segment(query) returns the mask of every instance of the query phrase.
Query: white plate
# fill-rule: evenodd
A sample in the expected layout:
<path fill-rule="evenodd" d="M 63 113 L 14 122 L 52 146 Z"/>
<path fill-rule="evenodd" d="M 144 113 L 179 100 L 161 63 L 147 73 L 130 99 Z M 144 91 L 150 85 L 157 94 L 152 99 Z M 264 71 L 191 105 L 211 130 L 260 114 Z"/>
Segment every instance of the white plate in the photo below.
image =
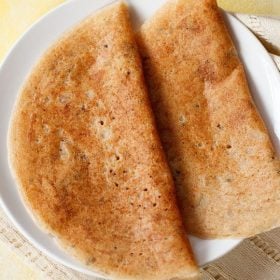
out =
<path fill-rule="evenodd" d="M 23 235 L 39 249 L 60 263 L 84 273 L 98 276 L 80 264 L 62 251 L 51 237 L 43 232 L 35 225 L 24 206 L 19 195 L 16 185 L 11 175 L 7 159 L 6 137 L 12 108 L 20 88 L 27 75 L 42 53 L 66 30 L 94 11 L 112 2 L 108 0 L 72 0 L 52 11 L 32 26 L 15 45 L 6 58 L 0 69 L 0 92 L 1 96 L 0 109 L 1 120 L 0 125 L 0 193 L 2 205 L 8 215 Z M 254 98 L 269 129 L 275 145 L 279 146 L 279 139 L 276 135 L 279 130 L 280 117 L 275 112 L 275 108 L 280 108 L 280 80 L 278 72 L 270 57 L 258 41 L 243 25 L 230 15 L 225 15 L 226 19 L 230 28 L 240 55 L 245 65 Z M 207 263 L 228 252 L 242 240 L 231 239 L 223 240 L 203 240 L 191 237 L 194 252 L 200 265 Z M 165 0 L 141 0 L 129 0 L 135 25 L 139 24 L 149 17 L 163 4 Z"/>

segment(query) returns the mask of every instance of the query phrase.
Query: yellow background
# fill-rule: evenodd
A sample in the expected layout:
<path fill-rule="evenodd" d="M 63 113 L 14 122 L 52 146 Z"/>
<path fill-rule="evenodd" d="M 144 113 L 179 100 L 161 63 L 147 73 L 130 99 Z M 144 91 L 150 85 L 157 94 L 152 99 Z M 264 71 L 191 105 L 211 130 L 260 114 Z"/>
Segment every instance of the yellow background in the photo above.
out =
<path fill-rule="evenodd" d="M 226 10 L 232 11 L 235 12 L 251 14 L 270 15 L 280 16 L 280 0 L 217 0 L 219 5 Z"/>
<path fill-rule="evenodd" d="M 36 20 L 45 13 L 55 6 L 63 2 L 63 0 L 0 0 L 0 61 L 4 56 L 7 52 L 10 47 L 19 36 Z"/>

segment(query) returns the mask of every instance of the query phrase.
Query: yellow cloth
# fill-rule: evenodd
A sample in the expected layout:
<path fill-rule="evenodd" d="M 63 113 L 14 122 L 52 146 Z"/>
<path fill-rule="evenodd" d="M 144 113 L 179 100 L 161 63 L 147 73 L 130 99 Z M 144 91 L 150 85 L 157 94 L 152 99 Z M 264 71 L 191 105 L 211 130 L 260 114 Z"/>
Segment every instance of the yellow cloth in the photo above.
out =
<path fill-rule="evenodd" d="M 219 6 L 226 10 L 233 12 L 250 14 L 269 15 L 280 16 L 280 0 L 218 0 L 218 2 Z"/>
<path fill-rule="evenodd" d="M 1 273 L 0 278 L 2 280 L 9 279 L 38 280 L 42 280 L 44 279 L 42 274 L 38 272 L 35 272 L 32 268 L 28 266 L 24 263 L 22 258 L 18 257 L 8 246 L 8 245 L 1 241 L 0 242 L 0 269 Z"/>

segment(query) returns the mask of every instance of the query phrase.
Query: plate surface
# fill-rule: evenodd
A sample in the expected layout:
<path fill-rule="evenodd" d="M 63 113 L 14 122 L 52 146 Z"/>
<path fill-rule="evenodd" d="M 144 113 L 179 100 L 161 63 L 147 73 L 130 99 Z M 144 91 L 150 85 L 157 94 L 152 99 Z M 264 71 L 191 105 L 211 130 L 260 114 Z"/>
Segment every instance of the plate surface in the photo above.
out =
<path fill-rule="evenodd" d="M 52 237 L 44 233 L 36 226 L 22 202 L 15 183 L 10 172 L 7 156 L 7 134 L 10 116 L 17 95 L 26 77 L 43 52 L 65 31 L 91 13 L 111 3 L 111 0 L 72 0 L 58 7 L 33 25 L 18 41 L 8 55 L 0 68 L 0 91 L 1 95 L 0 110 L 1 121 L 0 126 L 0 201 L 7 214 L 23 235 L 39 249 L 55 260 L 67 266 L 90 275 L 98 276 L 63 252 L 58 246 Z M 279 137 L 280 133 L 280 115 L 275 108 L 280 108 L 280 75 L 269 55 L 258 41 L 240 22 L 230 15 L 224 14 L 241 58 L 245 66 L 253 97 L 270 132 L 271 137 L 278 152 L 280 151 Z M 202 240 L 191 236 L 190 238 L 198 263 L 202 265 L 223 255 L 240 243 L 241 239 L 211 240 Z M 144 20 L 149 18 L 166 0 L 156 0 L 152 1 L 146 0 L 128 0 L 135 27 L 139 26 Z"/>

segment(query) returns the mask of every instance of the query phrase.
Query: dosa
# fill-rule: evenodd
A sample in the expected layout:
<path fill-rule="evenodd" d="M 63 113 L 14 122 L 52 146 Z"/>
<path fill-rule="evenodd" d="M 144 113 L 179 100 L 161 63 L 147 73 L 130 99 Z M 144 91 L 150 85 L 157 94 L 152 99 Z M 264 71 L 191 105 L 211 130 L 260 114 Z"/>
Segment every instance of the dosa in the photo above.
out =
<path fill-rule="evenodd" d="M 188 242 L 185 237 L 182 221 L 176 204 L 174 184 L 157 133 L 144 82 L 140 59 L 125 5 L 118 3 L 103 10 L 88 18 L 63 37 L 44 55 L 27 80 L 21 92 L 15 108 L 10 130 L 9 147 L 11 165 L 25 201 L 36 219 L 45 230 L 53 235 L 64 248 L 95 271 L 112 279 L 183 279 L 196 275 L 197 271 Z"/>
<path fill-rule="evenodd" d="M 274 153 L 268 132 L 253 102 L 242 65 L 215 0 L 170 0 L 149 20 L 142 26 L 138 36 L 138 41 L 143 58 L 144 70 L 161 139 L 176 182 L 178 197 L 188 232 L 205 238 L 220 237 L 244 237 L 256 234 L 280 225 L 280 165 Z"/>

